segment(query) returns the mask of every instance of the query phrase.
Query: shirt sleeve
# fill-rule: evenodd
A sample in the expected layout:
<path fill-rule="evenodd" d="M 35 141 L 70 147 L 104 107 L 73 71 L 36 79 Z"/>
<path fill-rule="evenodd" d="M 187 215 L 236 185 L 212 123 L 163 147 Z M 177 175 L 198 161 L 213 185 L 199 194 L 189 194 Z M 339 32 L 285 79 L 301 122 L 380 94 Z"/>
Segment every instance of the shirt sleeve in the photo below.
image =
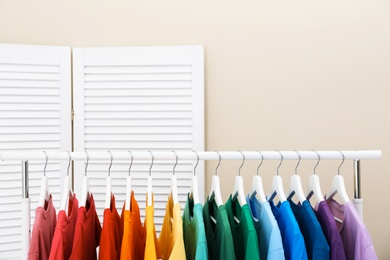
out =
<path fill-rule="evenodd" d="M 257 236 L 254 230 L 248 234 L 246 247 L 245 258 L 245 259 L 249 260 L 252 259 L 260 259 L 259 252 L 259 248 L 258 243 Z"/>
<path fill-rule="evenodd" d="M 200 260 L 209 259 L 208 256 L 207 244 L 205 243 L 201 243 L 197 245 L 196 253 L 195 258 L 195 260 Z"/>

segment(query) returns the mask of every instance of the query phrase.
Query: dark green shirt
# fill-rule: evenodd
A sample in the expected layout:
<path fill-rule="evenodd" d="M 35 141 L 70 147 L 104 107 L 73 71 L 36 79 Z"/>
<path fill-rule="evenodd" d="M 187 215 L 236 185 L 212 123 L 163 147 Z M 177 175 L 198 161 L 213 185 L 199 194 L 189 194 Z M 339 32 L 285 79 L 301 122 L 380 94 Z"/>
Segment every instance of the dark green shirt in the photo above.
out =
<path fill-rule="evenodd" d="M 260 259 L 259 252 L 257 236 L 254 226 L 249 207 L 246 203 L 242 208 L 241 206 L 236 198 L 232 199 L 231 195 L 225 205 L 233 237 L 234 243 L 234 248 L 236 259 L 246 259 L 244 260 Z"/>
<path fill-rule="evenodd" d="M 213 200 L 209 201 L 208 197 L 203 209 L 203 217 L 205 226 L 208 249 L 208 253 L 209 259 L 216 260 L 235 260 L 234 247 L 233 240 L 225 207 L 223 204 L 219 208 Z"/>

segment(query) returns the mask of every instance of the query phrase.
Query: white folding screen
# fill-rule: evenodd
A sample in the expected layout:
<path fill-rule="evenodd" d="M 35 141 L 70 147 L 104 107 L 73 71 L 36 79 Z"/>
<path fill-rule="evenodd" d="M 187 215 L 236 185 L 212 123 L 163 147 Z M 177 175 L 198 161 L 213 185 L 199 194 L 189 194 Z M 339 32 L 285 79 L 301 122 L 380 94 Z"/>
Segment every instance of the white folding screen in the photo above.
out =
<path fill-rule="evenodd" d="M 126 47 L 104 48 L 73 48 L 74 110 L 74 151 L 149 151 L 179 151 L 204 150 L 204 75 L 203 46 L 174 46 L 170 47 Z M 173 152 L 171 161 L 155 161 L 151 172 L 153 179 L 153 191 L 155 195 L 155 217 L 156 229 L 160 230 L 165 210 L 165 206 L 170 188 L 170 179 L 175 161 Z M 89 161 L 88 174 L 90 181 L 90 188 L 96 201 L 98 214 L 102 217 L 104 206 L 106 177 L 108 173 L 109 159 L 102 161 Z M 139 162 L 135 160 L 131 172 L 136 199 L 140 205 L 142 217 L 144 214 L 148 176 L 151 160 Z M 111 169 L 112 189 L 117 201 L 117 207 L 120 213 L 125 197 L 126 189 L 125 183 L 130 162 L 130 153 L 129 160 L 125 162 L 114 161 Z M 178 183 L 179 199 L 183 206 L 191 186 L 191 176 L 193 172 L 193 161 L 178 161 L 176 172 Z M 77 162 L 75 166 L 75 192 L 81 194 L 81 181 L 84 174 L 84 164 Z M 200 162 L 197 168 L 201 199 L 204 200 L 204 162 Z"/>
<path fill-rule="evenodd" d="M 63 151 L 70 150 L 71 146 L 71 53 L 69 47 L 56 47 L 0 44 L 0 151 Z M 13 162 L 0 160 L 0 259 L 21 259 L 21 207 L 22 189 L 21 162 L 17 161 Z M 44 161 L 30 161 L 30 178 L 31 220 L 33 221 L 40 191 L 40 180 L 43 175 Z M 49 179 L 49 189 L 53 196 L 54 204 L 58 210 L 60 198 L 61 176 L 65 172 L 66 164 L 49 161 L 46 172 Z"/>

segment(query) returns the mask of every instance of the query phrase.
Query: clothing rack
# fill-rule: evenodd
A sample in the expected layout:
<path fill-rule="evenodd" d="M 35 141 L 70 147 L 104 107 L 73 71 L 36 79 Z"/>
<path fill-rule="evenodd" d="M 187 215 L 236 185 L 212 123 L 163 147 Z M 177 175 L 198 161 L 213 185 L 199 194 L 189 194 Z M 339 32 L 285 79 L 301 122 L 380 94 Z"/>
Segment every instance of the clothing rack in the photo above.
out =
<path fill-rule="evenodd" d="M 160 152 L 146 151 L 142 152 L 136 151 L 130 153 L 125 151 L 96 152 L 11 152 L 6 152 L 0 153 L 0 160 L 5 161 L 13 160 L 22 161 L 22 256 L 27 257 L 30 240 L 30 205 L 31 201 L 29 197 L 29 182 L 28 160 L 87 160 L 91 161 L 96 160 L 132 160 L 204 160 L 281 160 L 279 161 L 288 160 L 354 160 L 354 203 L 358 212 L 362 217 L 362 201 L 361 197 L 360 162 L 361 159 L 381 159 L 381 150 L 337 151 L 335 151 L 217 151 L 204 151 L 200 152 L 182 151 Z"/>

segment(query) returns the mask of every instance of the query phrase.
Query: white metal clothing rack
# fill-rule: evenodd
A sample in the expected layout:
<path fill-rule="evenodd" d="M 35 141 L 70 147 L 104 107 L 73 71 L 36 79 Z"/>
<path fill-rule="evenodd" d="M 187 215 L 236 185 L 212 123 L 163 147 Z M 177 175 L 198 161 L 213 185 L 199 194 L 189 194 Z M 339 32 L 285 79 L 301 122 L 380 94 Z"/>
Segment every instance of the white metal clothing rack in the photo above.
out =
<path fill-rule="evenodd" d="M 132 160 L 172 160 L 176 159 L 178 160 L 268 160 L 319 160 L 354 160 L 354 203 L 360 215 L 362 216 L 362 208 L 360 172 L 360 159 L 381 159 L 381 150 L 338 151 L 334 151 L 217 151 L 204 151 L 200 152 L 182 151 L 153 152 L 149 151 L 139 152 L 132 152 Z M 13 160 L 22 161 L 22 251 L 22 255 L 27 258 L 30 240 L 30 209 L 28 165 L 28 160 L 92 160 L 107 160 L 111 159 L 120 160 L 131 160 L 129 151 L 114 151 L 112 152 L 79 152 L 66 152 L 48 153 L 40 152 L 4 152 L 0 154 L 0 159 L 4 161 Z"/>

